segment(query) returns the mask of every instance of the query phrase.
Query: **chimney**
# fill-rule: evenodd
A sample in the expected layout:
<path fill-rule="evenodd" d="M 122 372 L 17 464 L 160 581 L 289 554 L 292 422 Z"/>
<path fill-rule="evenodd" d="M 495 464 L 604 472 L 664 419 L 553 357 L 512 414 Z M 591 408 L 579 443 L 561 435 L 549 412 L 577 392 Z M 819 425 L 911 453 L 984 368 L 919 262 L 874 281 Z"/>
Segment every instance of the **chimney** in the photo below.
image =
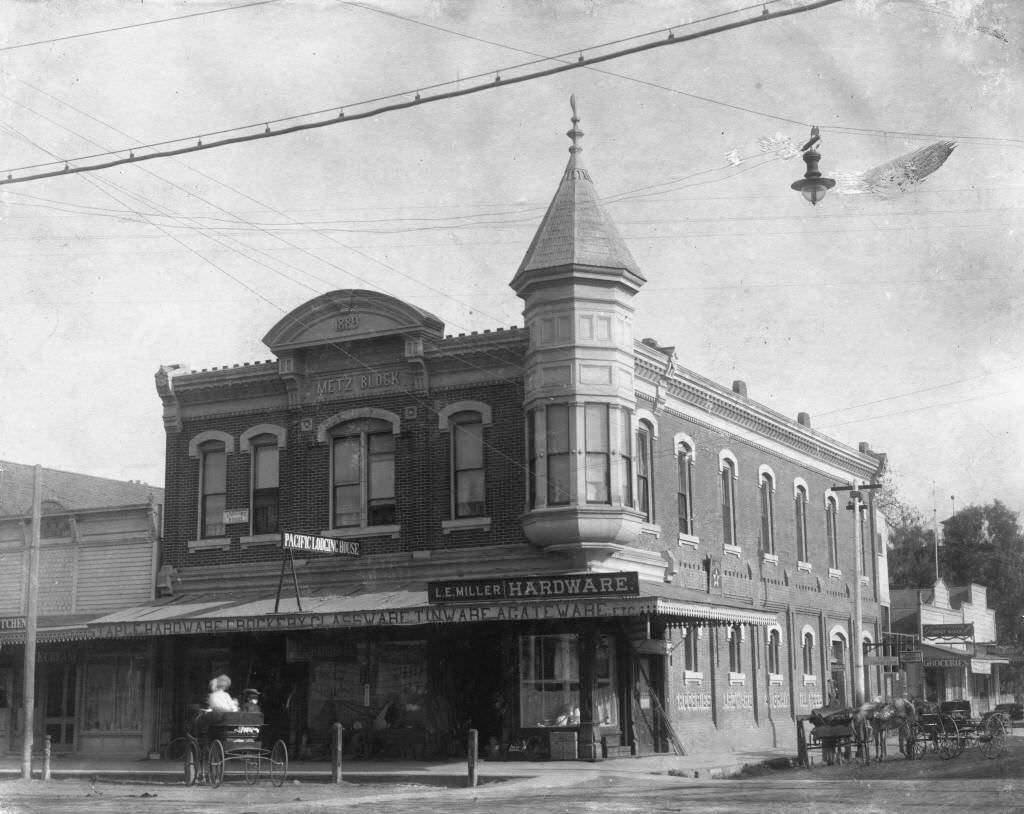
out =
<path fill-rule="evenodd" d="M 733 392 L 745 398 L 747 397 L 747 386 L 744 380 L 734 380 L 732 387 Z"/>
<path fill-rule="evenodd" d="M 863 441 L 858 443 L 858 448 L 861 453 L 870 453 L 871 451 L 869 442 Z"/>
<path fill-rule="evenodd" d="M 803 426 L 810 428 L 811 426 L 811 419 L 809 413 L 805 412 L 799 412 L 797 418 L 798 423 Z"/>

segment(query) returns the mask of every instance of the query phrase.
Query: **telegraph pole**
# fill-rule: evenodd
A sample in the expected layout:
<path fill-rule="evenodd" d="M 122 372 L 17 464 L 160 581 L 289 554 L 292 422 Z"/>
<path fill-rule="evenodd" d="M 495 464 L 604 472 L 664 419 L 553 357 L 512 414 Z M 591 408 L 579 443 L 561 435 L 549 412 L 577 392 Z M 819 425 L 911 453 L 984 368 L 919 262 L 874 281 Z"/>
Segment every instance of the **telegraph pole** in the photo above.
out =
<path fill-rule="evenodd" d="M 863 627 L 862 570 L 862 547 L 860 514 L 862 497 L 861 490 L 870 490 L 880 488 L 880 484 L 857 486 L 853 485 L 839 486 L 832 486 L 831 491 L 841 492 L 845 491 L 849 492 L 853 511 L 854 537 L 854 613 L 851 649 L 853 660 L 853 674 L 854 706 L 859 707 L 865 702 L 863 636 Z"/>
<path fill-rule="evenodd" d="M 39 555 L 41 512 L 41 465 L 34 465 L 32 519 L 30 542 L 25 644 L 24 655 L 24 687 L 23 691 L 24 721 L 22 772 L 22 779 L 31 779 L 31 767 L 34 727 L 36 649 L 37 613 L 39 578 Z"/>

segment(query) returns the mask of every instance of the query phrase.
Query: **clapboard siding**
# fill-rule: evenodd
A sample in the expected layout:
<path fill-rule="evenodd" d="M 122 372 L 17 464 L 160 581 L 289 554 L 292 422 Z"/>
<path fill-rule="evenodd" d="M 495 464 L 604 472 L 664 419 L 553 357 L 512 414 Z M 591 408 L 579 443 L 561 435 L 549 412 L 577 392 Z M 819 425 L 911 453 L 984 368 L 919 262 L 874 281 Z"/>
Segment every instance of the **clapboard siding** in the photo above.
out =
<path fill-rule="evenodd" d="M 23 615 L 24 611 L 23 603 L 24 599 L 23 587 L 24 583 L 25 568 L 24 555 L 22 551 L 2 551 L 0 555 L 0 615 Z"/>
<path fill-rule="evenodd" d="M 79 563 L 76 611 L 85 612 L 120 608 L 147 601 L 153 598 L 155 575 L 153 571 L 154 553 L 154 543 L 130 545 L 95 545 L 83 546 L 79 553 Z"/>

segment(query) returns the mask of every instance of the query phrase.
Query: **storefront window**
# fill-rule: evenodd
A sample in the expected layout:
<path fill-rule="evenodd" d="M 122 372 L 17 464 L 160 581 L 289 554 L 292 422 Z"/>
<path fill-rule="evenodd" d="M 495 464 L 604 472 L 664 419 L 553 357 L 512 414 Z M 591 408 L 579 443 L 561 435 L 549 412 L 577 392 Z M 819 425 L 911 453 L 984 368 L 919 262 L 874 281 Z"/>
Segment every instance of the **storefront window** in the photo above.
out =
<path fill-rule="evenodd" d="M 598 645 L 595 663 L 595 668 L 597 687 L 595 699 L 595 722 L 603 726 L 617 726 L 619 721 L 618 708 L 618 695 L 616 677 L 616 668 L 614 640 L 607 636 L 601 636 L 598 641 Z"/>
<path fill-rule="evenodd" d="M 83 705 L 83 726 L 85 731 L 97 732 L 116 731 L 141 731 L 143 712 L 143 686 L 144 662 L 141 657 L 128 655 L 112 655 L 105 657 L 103 661 L 89 662 L 85 665 Z"/>
<path fill-rule="evenodd" d="M 520 697 L 521 725 L 526 727 L 545 726 L 568 726 L 579 724 L 579 677 L 578 636 L 571 634 L 524 636 L 520 638 Z"/>

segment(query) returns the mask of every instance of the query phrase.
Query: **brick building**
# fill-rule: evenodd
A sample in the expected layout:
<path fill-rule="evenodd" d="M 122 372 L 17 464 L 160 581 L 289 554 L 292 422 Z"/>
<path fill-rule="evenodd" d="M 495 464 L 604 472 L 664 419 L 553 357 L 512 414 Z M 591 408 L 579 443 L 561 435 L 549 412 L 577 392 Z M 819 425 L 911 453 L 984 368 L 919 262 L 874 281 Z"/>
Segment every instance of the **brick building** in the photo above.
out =
<path fill-rule="evenodd" d="M 849 695 L 855 579 L 851 516 L 834 484 L 871 482 L 881 474 L 885 456 L 847 447 L 750 399 L 742 382 L 724 388 L 682 367 L 671 348 L 644 338 L 632 299 L 646 281 L 605 209 L 580 158 L 578 119 L 573 118 L 569 164 L 511 285 L 524 302 L 525 327 L 447 337 L 437 317 L 388 295 L 362 290 L 334 290 L 298 307 L 265 334 L 270 361 L 194 372 L 180 365 L 162 367 L 156 378 L 167 431 L 167 510 L 162 562 L 170 576 L 160 600 L 109 616 L 91 627 L 96 637 L 154 640 L 160 650 L 154 680 L 162 707 L 164 738 L 179 728 L 212 674 L 222 671 L 264 693 L 266 715 L 294 748 L 316 751 L 336 720 L 359 741 L 375 720 L 388 722 L 375 746 L 437 754 L 454 750 L 469 726 L 478 729 L 485 752 L 505 756 L 594 757 L 695 748 L 711 739 L 769 744 L 794 737 L 794 716 L 821 704 L 828 684 Z M 865 512 L 864 632 L 877 641 L 882 617 L 873 520 Z M 330 554 L 320 538 L 345 541 Z"/>
<path fill-rule="evenodd" d="M 152 686 L 148 686 L 155 643 L 142 640 L 93 641 L 87 623 L 120 608 L 132 607 L 154 599 L 163 490 L 149 485 L 42 468 L 41 512 L 38 574 L 36 676 L 33 742 L 41 749 L 44 734 L 49 734 L 56 753 L 74 752 L 85 755 L 137 754 L 156 739 Z M 0 462 L 0 752 L 20 750 L 24 731 L 24 657 L 30 557 L 34 467 L 5 461 Z"/>

